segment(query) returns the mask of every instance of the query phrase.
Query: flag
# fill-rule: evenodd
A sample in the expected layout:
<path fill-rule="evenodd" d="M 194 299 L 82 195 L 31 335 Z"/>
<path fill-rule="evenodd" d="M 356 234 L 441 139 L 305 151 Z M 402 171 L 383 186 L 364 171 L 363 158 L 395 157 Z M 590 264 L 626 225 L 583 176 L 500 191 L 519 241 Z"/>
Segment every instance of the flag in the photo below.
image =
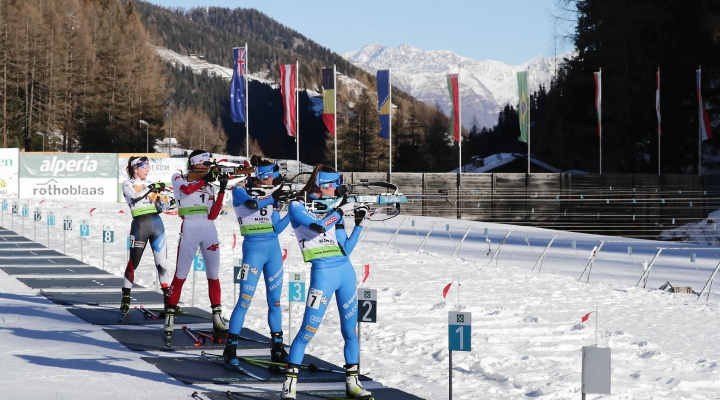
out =
<path fill-rule="evenodd" d="M 288 254 L 288 250 L 289 249 L 285 248 L 283 250 L 282 260 L 283 262 L 286 261 Z"/>
<path fill-rule="evenodd" d="M 582 317 L 581 322 L 582 323 L 586 322 L 589 318 L 589 316 L 594 312 L 592 311 L 586 314 L 586 315 Z"/>
<path fill-rule="evenodd" d="M 595 104 L 597 113 L 598 127 L 598 131 L 597 135 L 601 137 L 601 71 L 594 73 L 596 93 L 595 96 Z"/>
<path fill-rule="evenodd" d="M 230 249 L 234 250 L 236 246 L 237 242 L 237 239 L 236 234 L 233 234 L 233 241 L 232 248 Z"/>
<path fill-rule="evenodd" d="M 390 70 L 377 70 L 377 77 L 378 107 L 381 129 L 378 136 L 385 139 L 389 139 L 390 127 L 390 110 L 391 106 L 390 97 Z"/>
<path fill-rule="evenodd" d="M 661 126 L 661 122 L 660 99 L 660 72 L 659 69 L 656 73 L 656 110 L 658 122 L 658 136 L 660 139 L 662 133 Z"/>
<path fill-rule="evenodd" d="M 363 284 L 368 279 L 370 272 L 370 264 L 364 264 L 364 276 L 362 282 Z"/>
<path fill-rule="evenodd" d="M 329 132 L 333 135 L 335 135 L 335 95 L 334 68 L 326 68 L 322 70 L 323 92 L 323 105 L 324 105 L 322 118 Z"/>
<path fill-rule="evenodd" d="M 235 61 L 235 66 L 233 73 L 231 85 L 230 104 L 230 112 L 232 120 L 237 123 L 246 123 L 245 110 L 245 93 L 246 53 L 246 48 L 242 47 L 233 48 L 233 58 Z"/>
<path fill-rule="evenodd" d="M 452 282 L 445 286 L 445 288 L 443 290 L 443 297 L 446 298 L 447 294 L 451 288 Z"/>
<path fill-rule="evenodd" d="M 522 72 L 517 72 L 518 87 L 519 95 L 518 115 L 519 117 L 521 136 L 517 139 L 520 141 L 526 143 L 528 142 L 529 112 L 528 85 L 527 83 L 528 73 L 524 71 Z"/>
<path fill-rule="evenodd" d="M 699 107 L 699 112 L 702 119 L 700 123 L 701 131 L 701 137 L 702 141 L 713 138 L 712 129 L 709 119 L 707 111 L 704 106 L 702 99 L 701 92 L 701 69 L 696 70 L 696 83 L 698 99 Z"/>
<path fill-rule="evenodd" d="M 460 132 L 461 126 L 459 108 L 459 93 L 458 74 L 447 74 L 447 81 L 448 89 L 451 99 L 451 104 L 452 108 L 451 111 L 449 131 L 453 134 L 454 140 L 458 142 L 460 141 Z"/>
<path fill-rule="evenodd" d="M 295 64 L 280 65 L 281 85 L 281 93 L 283 98 L 284 112 L 284 116 L 283 121 L 286 128 L 286 132 L 289 136 L 294 137 L 296 136 L 296 76 L 297 73 Z"/>
<path fill-rule="evenodd" d="M 90 216 L 92 216 L 92 213 L 98 208 L 91 208 L 89 212 Z"/>

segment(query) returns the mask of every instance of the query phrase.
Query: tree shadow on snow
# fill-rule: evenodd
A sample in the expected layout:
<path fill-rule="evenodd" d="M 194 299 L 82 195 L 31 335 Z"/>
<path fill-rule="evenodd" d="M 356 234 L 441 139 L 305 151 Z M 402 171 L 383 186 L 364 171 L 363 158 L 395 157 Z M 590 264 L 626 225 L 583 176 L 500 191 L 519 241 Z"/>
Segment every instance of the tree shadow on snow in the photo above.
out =
<path fill-rule="evenodd" d="M 9 300 L 17 301 L 19 304 L 7 305 L 0 305 L 0 315 L 10 315 L 15 314 L 25 318 L 34 317 L 45 318 L 68 323 L 85 322 L 65 310 L 61 312 L 56 312 L 57 309 L 48 307 L 54 304 L 42 295 L 20 295 L 4 293 L 0 293 L 0 300 L 4 299 Z M 30 305 L 34 303 L 39 306 Z"/>
<path fill-rule="evenodd" d="M 0 327 L 0 332 L 4 331 L 15 336 L 36 340 L 51 340 L 60 342 L 82 344 L 82 345 L 99 347 L 111 350 L 121 350 L 127 348 L 121 344 L 113 340 L 106 341 L 88 336 L 99 331 L 91 330 L 75 329 L 61 330 L 55 329 L 51 331 L 47 330 L 37 330 L 21 328 L 12 328 Z"/>

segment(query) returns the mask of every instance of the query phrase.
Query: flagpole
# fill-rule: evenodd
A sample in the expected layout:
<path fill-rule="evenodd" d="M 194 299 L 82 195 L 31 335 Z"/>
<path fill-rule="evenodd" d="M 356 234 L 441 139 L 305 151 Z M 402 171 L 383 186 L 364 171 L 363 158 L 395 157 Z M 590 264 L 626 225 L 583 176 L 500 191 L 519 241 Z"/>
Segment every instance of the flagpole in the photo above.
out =
<path fill-rule="evenodd" d="M 462 173 L 462 151 L 461 147 L 462 143 L 462 134 L 461 105 L 462 101 L 461 100 L 460 77 L 461 72 L 461 68 L 459 65 L 458 78 L 458 129 L 459 135 L 458 133 L 459 153 L 459 174 Z"/>
<path fill-rule="evenodd" d="M 392 172 L 392 115 L 392 95 L 391 72 L 391 67 L 388 71 L 389 99 L 390 104 L 389 107 L 389 122 L 390 120 L 389 127 L 389 173 L 391 176 Z M 389 176 L 390 181 L 393 180 Z"/>
<path fill-rule="evenodd" d="M 657 84 L 658 96 L 657 103 L 656 107 L 658 115 L 658 175 L 661 175 L 661 121 L 659 116 L 660 104 L 660 68 L 658 68 L 657 75 Z"/>
<path fill-rule="evenodd" d="M 599 159 L 599 175 L 602 175 L 602 134 L 601 111 L 601 102 L 597 111 L 599 115 L 599 137 L 600 135 L 599 142 L 600 142 L 599 151 L 600 156 Z M 601 100 L 602 97 L 601 94 L 601 73 L 602 69 L 600 67 L 598 75 L 598 96 Z"/>
<path fill-rule="evenodd" d="M 296 141 L 296 155 L 298 167 L 298 173 L 300 172 L 299 151 L 299 82 L 299 77 L 298 79 L 299 71 L 299 62 L 300 61 L 296 60 L 296 68 L 295 72 L 296 78 L 295 94 L 296 116 L 296 133 L 295 137 Z"/>
<path fill-rule="evenodd" d="M 528 123 L 527 127 L 528 137 L 528 160 L 527 158 L 528 175 L 530 175 L 530 169 L 531 165 L 530 161 L 531 153 L 531 134 L 530 129 L 531 125 L 530 121 L 531 113 L 530 115 L 531 109 L 531 105 L 530 101 L 531 97 L 530 95 L 529 84 L 527 84 L 527 90 L 526 97 L 527 95 L 528 113 Z"/>
<path fill-rule="evenodd" d="M 335 170 L 337 171 L 338 167 L 337 156 L 337 133 L 338 135 L 337 128 L 337 95 L 336 72 L 336 64 L 333 67 L 333 76 L 334 110 L 334 142 L 335 164 Z"/>
<path fill-rule="evenodd" d="M 596 322 L 596 329 L 595 342 L 596 347 L 598 343 L 598 317 L 597 306 L 597 302 L 595 302 L 595 306 Z"/>
<path fill-rule="evenodd" d="M 245 70 L 243 75 L 245 82 L 245 114 L 246 136 L 246 158 L 249 158 L 249 111 L 248 84 L 249 80 L 247 78 L 249 71 L 247 67 L 249 61 L 248 52 L 248 47 L 246 41 L 245 50 L 245 61 L 244 66 Z"/>
<path fill-rule="evenodd" d="M 698 103 L 699 109 L 699 118 L 698 122 L 699 122 L 698 126 L 699 130 L 698 145 L 698 176 L 702 175 L 701 174 L 701 153 L 702 133 L 703 115 L 702 108 L 701 83 L 701 66 L 699 66 L 698 73 L 697 85 L 699 104 Z"/>

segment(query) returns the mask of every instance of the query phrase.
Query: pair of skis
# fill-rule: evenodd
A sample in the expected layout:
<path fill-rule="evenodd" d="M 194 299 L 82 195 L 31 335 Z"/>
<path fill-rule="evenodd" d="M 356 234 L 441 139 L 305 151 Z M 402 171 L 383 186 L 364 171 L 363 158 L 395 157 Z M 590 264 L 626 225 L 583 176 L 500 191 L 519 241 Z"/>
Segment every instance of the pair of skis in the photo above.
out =
<path fill-rule="evenodd" d="M 285 374 L 285 363 L 245 357 L 238 357 L 238 360 L 246 362 L 268 370 L 273 373 L 281 374 Z M 312 372 L 325 372 L 345 374 L 345 370 L 338 370 L 330 368 L 319 367 L 312 363 L 310 364 L 300 364 L 299 367 Z M 202 356 L 222 358 L 224 356 L 203 351 L 201 353 Z"/>

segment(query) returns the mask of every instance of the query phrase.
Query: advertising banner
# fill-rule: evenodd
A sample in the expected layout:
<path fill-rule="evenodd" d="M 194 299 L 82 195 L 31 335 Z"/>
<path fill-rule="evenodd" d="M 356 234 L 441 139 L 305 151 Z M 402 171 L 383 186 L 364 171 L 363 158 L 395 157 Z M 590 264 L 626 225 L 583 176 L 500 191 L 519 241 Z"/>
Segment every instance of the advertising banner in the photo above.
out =
<path fill-rule="evenodd" d="M 19 163 L 19 148 L 0 148 L 0 198 L 17 198 L 19 193 L 18 173 Z"/>
<path fill-rule="evenodd" d="M 19 176 L 24 181 L 20 191 L 20 198 L 46 198 L 60 200 L 77 200 L 81 195 L 83 200 L 114 201 L 117 197 L 117 155 L 113 153 L 75 153 L 71 154 L 21 154 Z"/>
<path fill-rule="evenodd" d="M 164 182 L 167 186 L 171 186 L 171 176 L 177 172 L 185 172 L 187 160 L 184 158 L 149 158 L 150 170 L 146 180 L 150 182 Z M 129 157 L 119 157 L 117 161 L 118 174 L 117 185 L 120 188 L 123 182 L 128 179 L 127 166 Z M 117 201 L 124 202 L 122 191 L 118 189 L 118 194 Z"/>

